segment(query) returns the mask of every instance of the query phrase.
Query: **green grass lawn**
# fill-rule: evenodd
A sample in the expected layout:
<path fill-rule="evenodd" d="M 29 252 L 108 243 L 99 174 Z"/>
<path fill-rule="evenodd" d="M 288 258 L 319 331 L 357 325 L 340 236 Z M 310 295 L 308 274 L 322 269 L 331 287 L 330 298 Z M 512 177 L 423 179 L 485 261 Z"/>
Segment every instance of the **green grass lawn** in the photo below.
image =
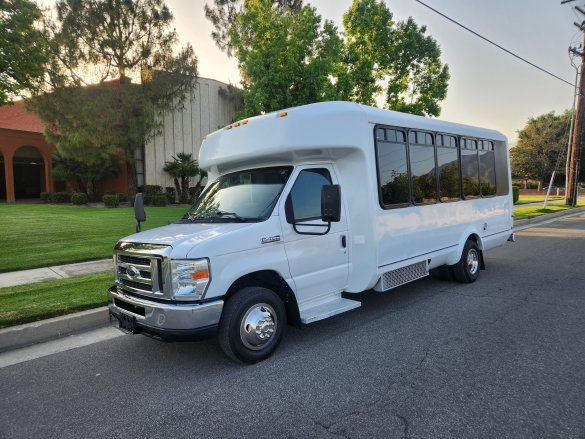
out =
<path fill-rule="evenodd" d="M 36 321 L 102 306 L 107 305 L 107 290 L 113 283 L 113 273 L 105 273 L 86 275 L 72 278 L 50 281 L 0 289 L 0 328 Z"/>
<path fill-rule="evenodd" d="M 547 205 L 547 209 L 544 209 L 540 206 L 534 206 L 514 209 L 514 220 L 516 221 L 533 218 L 539 216 L 557 212 L 566 210 L 571 208 L 563 204 L 559 205 Z M 578 206 L 585 206 L 585 201 L 578 201 Z"/>
<path fill-rule="evenodd" d="M 77 262 L 110 257 L 114 246 L 118 239 L 131 234 L 136 230 L 133 208 L 99 208 L 63 205 L 25 204 L 0 204 L 0 242 L 2 250 L 0 254 L 0 272 L 4 272 Z M 146 207 L 147 220 L 143 225 L 143 230 L 165 225 L 169 222 L 176 222 L 187 210 L 188 206 Z"/>
<path fill-rule="evenodd" d="M 518 202 L 514 205 L 519 205 L 531 203 L 542 202 L 543 204 L 545 197 L 546 193 L 542 195 L 520 195 Z M 550 196 L 549 197 L 549 201 L 559 200 L 563 200 L 565 196 L 560 196 L 552 195 Z"/>

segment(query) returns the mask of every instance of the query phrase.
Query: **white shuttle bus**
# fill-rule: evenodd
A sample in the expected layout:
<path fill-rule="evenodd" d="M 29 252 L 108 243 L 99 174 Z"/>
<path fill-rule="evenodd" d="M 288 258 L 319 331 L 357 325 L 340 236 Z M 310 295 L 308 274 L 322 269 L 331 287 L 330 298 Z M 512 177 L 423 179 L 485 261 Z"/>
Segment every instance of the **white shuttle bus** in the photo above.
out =
<path fill-rule="evenodd" d="M 483 266 L 483 253 L 513 239 L 513 206 L 507 140 L 500 132 L 343 102 L 328 102 L 303 106 L 240 121 L 208 135 L 202 144 L 198 163 L 209 172 L 209 182 L 198 200 L 178 223 L 131 235 L 119 241 L 114 249 L 115 285 L 110 290 L 110 312 L 122 330 L 168 340 L 188 340 L 217 335 L 222 349 L 229 357 L 245 362 L 259 362 L 273 353 L 282 338 L 286 325 L 299 327 L 361 306 L 350 294 L 370 289 L 383 292 L 428 275 L 430 269 L 439 268 L 461 282 L 474 282 Z M 144 219 L 140 198 L 136 200 L 137 220 Z"/>

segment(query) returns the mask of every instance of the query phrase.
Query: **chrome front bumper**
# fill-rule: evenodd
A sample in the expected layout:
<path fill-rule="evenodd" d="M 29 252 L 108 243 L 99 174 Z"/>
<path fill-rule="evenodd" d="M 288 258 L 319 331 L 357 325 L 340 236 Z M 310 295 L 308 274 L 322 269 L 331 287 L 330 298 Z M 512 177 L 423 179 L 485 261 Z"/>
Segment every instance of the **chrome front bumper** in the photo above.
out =
<path fill-rule="evenodd" d="M 191 340 L 215 335 L 220 320 L 224 302 L 220 300 L 202 304 L 190 304 L 162 303 L 136 297 L 126 294 L 115 286 L 108 290 L 110 297 L 109 306 L 110 314 L 119 321 L 121 329 L 129 329 L 129 325 L 123 325 L 122 322 L 132 322 L 130 331 L 168 340 L 182 339 Z"/>

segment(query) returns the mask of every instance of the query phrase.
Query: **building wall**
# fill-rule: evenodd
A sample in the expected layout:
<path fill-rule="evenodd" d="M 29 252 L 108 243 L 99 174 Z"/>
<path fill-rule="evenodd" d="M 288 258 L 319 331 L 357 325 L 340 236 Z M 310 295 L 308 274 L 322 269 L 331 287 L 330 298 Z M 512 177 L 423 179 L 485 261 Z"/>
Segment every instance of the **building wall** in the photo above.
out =
<path fill-rule="evenodd" d="M 0 201 L 14 202 L 16 189 L 14 178 L 14 158 L 19 154 L 19 150 L 24 147 L 31 147 L 35 149 L 43 160 L 42 169 L 41 191 L 53 191 L 53 181 L 51 173 L 52 164 L 52 160 L 51 156 L 55 149 L 53 145 L 47 143 L 44 138 L 43 134 L 38 133 L 13 130 L 0 129 L 0 161 L 3 167 L 2 174 L 4 181 L 0 183 L 0 190 L 1 196 Z"/>
<path fill-rule="evenodd" d="M 199 78 L 197 87 L 186 100 L 183 109 L 172 112 L 165 112 L 161 117 L 162 127 L 161 132 L 147 143 L 144 150 L 144 184 L 164 186 L 173 186 L 172 179 L 162 170 L 166 161 L 171 161 L 173 156 L 180 152 L 191 153 L 194 158 L 198 158 L 201 142 L 206 135 L 234 121 L 237 109 L 235 103 L 220 93 L 220 89 L 227 90 L 227 84 L 211 79 Z"/>

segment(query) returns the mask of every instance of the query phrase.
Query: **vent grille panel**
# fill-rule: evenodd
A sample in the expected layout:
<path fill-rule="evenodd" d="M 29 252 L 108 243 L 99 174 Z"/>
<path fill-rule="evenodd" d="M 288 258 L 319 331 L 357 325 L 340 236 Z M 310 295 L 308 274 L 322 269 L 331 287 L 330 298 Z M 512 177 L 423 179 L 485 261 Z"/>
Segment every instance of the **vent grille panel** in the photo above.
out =
<path fill-rule="evenodd" d="M 421 261 L 421 262 L 384 273 L 382 277 L 382 290 L 385 291 L 427 276 L 428 272 L 427 261 Z"/>

